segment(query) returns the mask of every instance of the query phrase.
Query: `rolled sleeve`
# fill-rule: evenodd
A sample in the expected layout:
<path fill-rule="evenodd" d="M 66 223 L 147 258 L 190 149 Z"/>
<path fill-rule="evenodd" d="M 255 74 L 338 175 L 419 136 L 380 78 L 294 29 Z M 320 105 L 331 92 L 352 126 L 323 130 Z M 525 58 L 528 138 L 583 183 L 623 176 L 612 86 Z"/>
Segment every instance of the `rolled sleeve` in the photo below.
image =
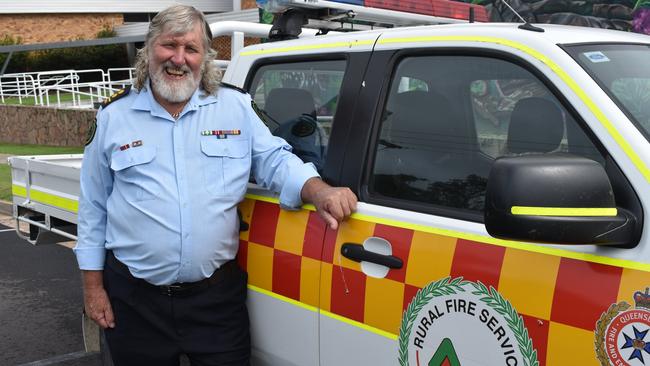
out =
<path fill-rule="evenodd" d="M 80 270 L 103 270 L 104 266 L 106 251 L 104 247 L 83 247 L 79 247 L 78 243 L 74 250 Z"/>
<path fill-rule="evenodd" d="M 290 168 L 288 178 L 285 182 L 280 192 L 280 207 L 287 210 L 297 210 L 302 206 L 303 202 L 301 198 L 301 192 L 304 185 L 307 180 L 313 177 L 320 177 L 315 167 L 312 163 L 303 163 L 301 164 L 297 164 Z"/>

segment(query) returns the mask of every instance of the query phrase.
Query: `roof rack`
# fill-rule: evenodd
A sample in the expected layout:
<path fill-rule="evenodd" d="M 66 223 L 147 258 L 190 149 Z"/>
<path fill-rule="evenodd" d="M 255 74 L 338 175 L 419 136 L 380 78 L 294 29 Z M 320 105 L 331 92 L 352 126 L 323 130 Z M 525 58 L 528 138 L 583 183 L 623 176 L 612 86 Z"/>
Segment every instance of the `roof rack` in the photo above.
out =
<path fill-rule="evenodd" d="M 351 4 L 352 0 L 346 0 L 341 2 L 321 0 L 284 0 L 282 5 L 288 9 L 276 17 L 269 38 L 273 40 L 280 40 L 297 38 L 301 31 L 302 27 L 320 29 L 322 33 L 326 33 L 330 30 L 344 31 L 365 30 L 379 28 L 389 28 L 406 26 L 460 23 L 473 22 L 475 19 L 479 21 L 488 21 L 487 12 L 483 6 L 448 0 L 415 0 L 407 2 L 399 1 L 365 1 L 367 6 Z"/>
<path fill-rule="evenodd" d="M 393 27 L 406 26 L 439 24 L 464 23 L 470 21 L 471 13 L 475 14 L 475 19 L 483 22 L 488 21 L 487 12 L 483 6 L 448 0 L 424 0 L 402 1 L 365 1 L 365 6 L 350 4 L 350 0 L 343 2 L 319 0 L 286 0 L 287 5 L 297 8 L 327 10 L 336 18 L 322 19 L 335 22 L 354 21 L 372 25 Z"/>

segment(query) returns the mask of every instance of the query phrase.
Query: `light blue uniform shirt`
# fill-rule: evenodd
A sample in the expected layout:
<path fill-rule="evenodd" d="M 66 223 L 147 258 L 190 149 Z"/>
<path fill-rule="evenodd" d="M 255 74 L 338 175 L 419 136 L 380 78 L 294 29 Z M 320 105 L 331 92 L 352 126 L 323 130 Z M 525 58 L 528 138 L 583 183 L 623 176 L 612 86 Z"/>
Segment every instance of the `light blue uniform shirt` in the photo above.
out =
<path fill-rule="evenodd" d="M 253 110 L 250 95 L 222 87 L 215 96 L 204 96 L 202 91 L 196 90 L 176 122 L 155 100 L 149 89 L 134 90 L 100 110 L 97 115 L 97 130 L 93 141 L 86 147 L 81 172 L 81 192 L 79 202 L 78 242 L 74 250 L 81 270 L 103 270 L 106 250 L 112 250 L 117 258 L 128 267 L 133 275 L 157 285 L 197 281 L 210 276 L 219 266 L 235 257 L 238 249 L 238 227 L 237 204 L 243 199 L 251 170 L 258 184 L 280 193 L 280 202 L 283 207 L 296 208 L 302 205 L 300 193 L 305 180 L 318 175 L 313 165 L 304 163 L 290 152 L 290 146 L 283 140 L 272 135 Z M 208 131 L 226 131 L 232 134 L 220 139 L 213 135 L 204 135 Z"/>

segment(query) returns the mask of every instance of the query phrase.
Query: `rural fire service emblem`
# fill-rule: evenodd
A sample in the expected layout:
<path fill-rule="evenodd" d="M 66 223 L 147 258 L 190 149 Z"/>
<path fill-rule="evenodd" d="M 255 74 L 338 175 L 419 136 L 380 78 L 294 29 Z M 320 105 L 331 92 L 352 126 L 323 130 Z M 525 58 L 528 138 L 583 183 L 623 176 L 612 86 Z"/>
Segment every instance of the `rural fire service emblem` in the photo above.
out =
<path fill-rule="evenodd" d="M 494 365 L 517 366 L 538 366 L 537 352 L 534 348 L 522 318 L 508 301 L 492 287 L 487 287 L 481 282 L 464 281 L 462 277 L 454 278 L 448 277 L 429 284 L 418 291 L 404 313 L 399 333 L 399 362 L 401 366 L 441 366 Z"/>
<path fill-rule="evenodd" d="M 648 335 L 650 328 L 650 298 L 649 289 L 645 289 L 645 293 L 638 291 L 632 295 L 635 303 L 634 309 L 624 300 L 616 304 L 612 304 L 606 312 L 602 314 L 597 324 L 595 332 L 595 347 L 597 356 L 602 366 L 625 366 L 650 365 L 650 335 Z"/>

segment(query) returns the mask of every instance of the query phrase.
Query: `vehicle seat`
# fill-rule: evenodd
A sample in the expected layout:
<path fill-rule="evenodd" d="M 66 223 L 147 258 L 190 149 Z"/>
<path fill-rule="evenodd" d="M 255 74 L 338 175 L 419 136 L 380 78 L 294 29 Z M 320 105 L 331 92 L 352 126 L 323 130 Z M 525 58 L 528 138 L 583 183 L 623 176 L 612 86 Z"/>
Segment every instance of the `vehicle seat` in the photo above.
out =
<path fill-rule="evenodd" d="M 316 111 L 314 99 L 309 91 L 296 88 L 277 88 L 270 91 L 265 103 L 265 112 L 278 123 L 277 127 L 270 126 L 274 135 L 282 138 L 292 146 L 294 153 L 304 161 L 313 163 L 320 172 L 324 163 L 328 139 L 326 133 L 316 118 Z"/>
<path fill-rule="evenodd" d="M 309 115 L 315 118 L 316 114 L 314 98 L 309 91 L 297 88 L 277 88 L 271 90 L 266 98 L 265 108 L 265 112 L 278 123 L 281 124 L 305 114 Z"/>
<path fill-rule="evenodd" d="M 430 91 L 409 91 L 395 95 L 387 110 L 378 147 L 374 172 L 374 190 L 388 196 L 434 203 L 453 205 L 450 201 L 458 201 L 457 207 L 466 205 L 465 193 L 452 187 L 457 182 L 465 182 L 470 175 L 489 170 L 488 166 L 484 167 L 476 166 L 479 160 L 475 158 L 478 147 L 461 114 L 454 109 L 454 105 L 445 95 Z"/>
<path fill-rule="evenodd" d="M 506 145 L 507 153 L 512 154 L 537 153 L 545 153 L 554 151 L 559 148 L 563 138 L 565 129 L 564 122 L 564 116 L 558 105 L 547 99 L 536 97 L 530 97 L 519 100 L 516 104 L 511 115 Z"/>

